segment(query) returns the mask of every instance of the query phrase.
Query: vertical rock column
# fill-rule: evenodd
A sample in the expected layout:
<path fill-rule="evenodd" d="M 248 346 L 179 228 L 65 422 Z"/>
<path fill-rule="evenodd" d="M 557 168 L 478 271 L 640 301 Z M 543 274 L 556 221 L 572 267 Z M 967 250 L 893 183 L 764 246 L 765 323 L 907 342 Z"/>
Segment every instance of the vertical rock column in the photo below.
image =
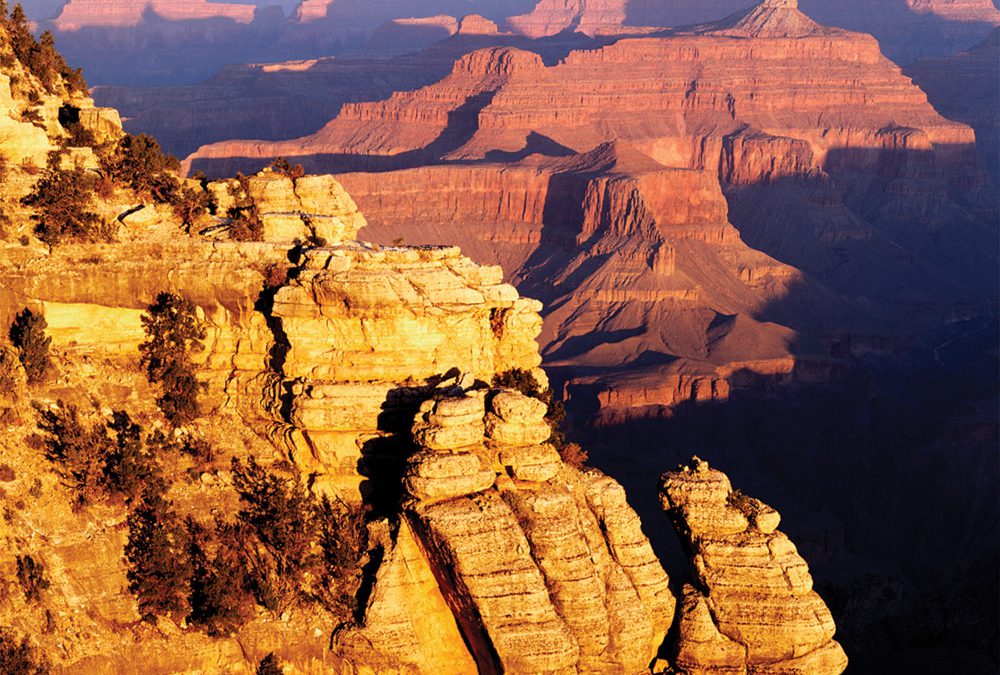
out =
<path fill-rule="evenodd" d="M 531 547 L 531 555 L 544 577 L 554 608 L 569 628 L 580 648 L 577 672 L 609 673 L 645 671 L 663 640 L 674 613 L 674 599 L 669 590 L 667 577 L 641 530 L 637 516 L 626 503 L 622 487 L 598 472 L 582 472 L 564 464 L 553 446 L 544 442 L 552 432 L 544 418 L 548 407 L 540 401 L 508 390 L 494 394 L 486 420 L 487 442 L 502 471 L 496 486 L 516 517 Z"/>
<path fill-rule="evenodd" d="M 497 474 L 488 468 L 484 441 L 485 391 L 425 403 L 414 424 L 414 440 L 422 449 L 410 460 L 405 481 L 422 540 L 443 584 L 445 593 L 482 672 L 500 671 L 529 673 L 560 672 L 572 667 L 578 658 L 578 647 L 550 601 L 544 578 L 530 555 L 530 546 L 511 509 L 493 487 Z"/>
<path fill-rule="evenodd" d="M 660 490 L 661 499 L 691 557 L 693 581 L 685 587 L 681 608 L 676 666 L 686 674 L 733 673 L 760 675 L 837 675 L 845 670 L 848 661 L 840 645 L 832 639 L 836 628 L 828 608 L 813 590 L 808 567 L 787 537 L 776 529 L 781 518 L 775 509 L 732 489 L 727 476 L 695 457 L 689 466 L 662 475 Z"/>
<path fill-rule="evenodd" d="M 666 575 L 641 530 L 638 518 L 628 505 L 622 487 L 596 470 L 582 471 L 566 465 L 548 439 L 552 432 L 545 419 L 547 405 L 511 390 L 475 391 L 425 402 L 415 420 L 412 439 L 420 449 L 409 461 L 404 484 L 409 498 L 406 511 L 481 671 L 520 673 L 582 672 L 587 673 L 632 673 L 646 671 L 663 640 L 674 614 L 674 602 Z"/>

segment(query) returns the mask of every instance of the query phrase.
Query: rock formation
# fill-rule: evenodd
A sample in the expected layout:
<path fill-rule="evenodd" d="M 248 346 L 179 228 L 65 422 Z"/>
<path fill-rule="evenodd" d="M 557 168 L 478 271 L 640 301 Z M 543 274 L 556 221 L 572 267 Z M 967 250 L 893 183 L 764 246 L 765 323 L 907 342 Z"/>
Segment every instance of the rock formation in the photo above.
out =
<path fill-rule="evenodd" d="M 889 5 L 875 0 L 848 0 L 840 2 L 829 2 L 825 0 L 801 0 L 802 9 L 822 23 L 830 23 L 849 29 L 871 33 L 877 38 L 885 54 L 900 64 L 908 64 L 920 57 L 944 56 L 972 46 L 982 39 L 1000 23 L 1000 9 L 990 0 L 907 0 Z"/>
<path fill-rule="evenodd" d="M 412 431 L 419 450 L 408 460 L 406 472 L 407 518 L 421 539 L 431 565 L 439 572 L 445 598 L 456 613 L 463 634 L 481 672 L 638 672 L 652 660 L 673 619 L 674 601 L 663 570 L 646 541 L 619 485 L 596 471 L 579 471 L 563 464 L 553 447 L 545 443 L 550 433 L 543 403 L 512 391 L 477 390 L 457 392 L 422 404 Z"/>
<path fill-rule="evenodd" d="M 663 475 L 660 486 L 661 500 L 691 558 L 693 579 L 684 587 L 678 630 L 677 668 L 683 673 L 796 673 L 815 675 L 839 675 L 847 667 L 847 657 L 833 638 L 835 627 L 829 610 L 813 589 L 807 565 L 788 538 L 777 529 L 781 518 L 773 508 L 732 488 L 727 476 L 695 457 L 690 465 Z"/>
<path fill-rule="evenodd" d="M 908 63 L 917 56 L 945 54 L 972 45 L 1000 22 L 1000 12 L 991 0 L 909 0 L 887 4 L 878 0 L 796 0 L 802 11 L 820 23 L 872 34 L 878 39 L 885 53 L 899 63 Z M 745 0 L 713 0 L 709 2 L 686 0 L 540 0 L 530 13 L 511 17 L 508 22 L 514 30 L 536 38 L 571 30 L 592 34 L 642 33 L 643 27 L 675 27 L 711 22 L 745 10 L 750 3 Z M 778 2 L 778 5 L 793 6 L 797 3 Z"/>
<path fill-rule="evenodd" d="M 277 143 L 235 141 L 209 145 L 188 159 L 193 167 L 224 173 L 258 166 L 272 156 L 292 157 L 314 170 L 336 170 L 370 219 L 369 235 L 385 243 L 397 237 L 432 243 L 458 242 L 479 261 L 502 264 L 519 286 L 551 306 L 543 336 L 543 353 L 552 365 L 614 370 L 610 381 L 602 370 L 571 374 L 580 394 L 607 407 L 652 411 L 687 400 L 725 399 L 735 374 L 790 375 L 793 328 L 821 336 L 834 332 L 876 333 L 899 330 L 869 303 L 906 303 L 917 288 L 924 298 L 971 299 L 986 280 L 980 271 L 995 268 L 989 223 L 996 209 L 969 128 L 939 115 L 869 37 L 819 25 L 789 2 L 774 0 L 713 23 L 658 36 L 620 39 L 605 46 L 572 52 L 553 66 L 535 52 L 507 47 L 481 49 L 457 59 L 449 75 L 436 84 L 371 103 L 348 104 L 319 133 Z M 972 240 L 968 251 L 984 264 L 959 264 Z M 897 259 L 898 250 L 912 250 L 916 264 Z"/>

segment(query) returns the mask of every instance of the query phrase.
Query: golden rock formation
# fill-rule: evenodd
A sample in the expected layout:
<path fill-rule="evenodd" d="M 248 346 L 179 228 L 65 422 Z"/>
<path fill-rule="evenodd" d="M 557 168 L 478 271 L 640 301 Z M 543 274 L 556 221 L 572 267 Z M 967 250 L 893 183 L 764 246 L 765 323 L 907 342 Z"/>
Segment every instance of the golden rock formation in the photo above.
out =
<path fill-rule="evenodd" d="M 837 675 L 846 669 L 847 657 L 833 638 L 836 629 L 829 610 L 813 588 L 807 565 L 788 538 L 777 529 L 780 519 L 778 512 L 760 501 L 733 490 L 727 476 L 696 457 L 689 465 L 661 477 L 660 498 L 691 558 L 693 581 L 684 587 L 680 611 L 676 664 L 681 671 L 690 675 L 726 673 Z"/>
<path fill-rule="evenodd" d="M 551 431 L 544 419 L 546 405 L 514 391 L 483 389 L 457 390 L 422 404 L 412 432 L 419 449 L 406 466 L 407 503 L 406 518 L 418 533 L 481 672 L 639 672 L 652 661 L 671 623 L 675 606 L 667 577 L 640 528 L 639 519 L 626 502 L 622 486 L 594 470 L 581 471 L 564 464 L 546 441 Z"/>

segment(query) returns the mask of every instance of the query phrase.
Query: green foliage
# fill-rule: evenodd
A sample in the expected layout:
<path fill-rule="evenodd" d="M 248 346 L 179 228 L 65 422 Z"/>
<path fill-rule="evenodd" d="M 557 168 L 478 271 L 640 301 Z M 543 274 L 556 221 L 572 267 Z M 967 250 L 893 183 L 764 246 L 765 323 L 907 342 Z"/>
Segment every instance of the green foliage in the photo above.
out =
<path fill-rule="evenodd" d="M 544 400 L 543 393 L 540 388 L 539 384 L 531 372 L 525 369 L 515 368 L 493 376 L 493 386 L 497 388 L 512 389 L 517 391 L 527 396 Z"/>
<path fill-rule="evenodd" d="M 369 546 L 364 511 L 352 507 L 341 501 L 333 501 L 324 496 L 316 506 L 320 532 L 320 547 L 322 552 L 323 570 L 321 589 L 321 599 L 326 607 L 342 622 L 347 622 L 357 615 L 359 609 L 357 604 L 358 594 L 362 580 L 362 557 Z"/>
<path fill-rule="evenodd" d="M 241 174 L 237 174 L 239 188 L 230 188 L 235 201 L 235 206 L 231 207 L 227 213 L 230 223 L 230 237 L 238 241 L 262 241 L 264 232 L 263 223 L 256 205 L 250 196 L 249 189 L 249 178 Z"/>
<path fill-rule="evenodd" d="M 26 308 L 17 315 L 9 330 L 9 336 L 12 344 L 18 351 L 18 357 L 24 368 L 29 383 L 35 383 L 43 381 L 51 367 L 51 360 L 49 354 L 51 339 L 46 334 L 47 323 L 42 315 L 34 313 L 30 308 Z"/>
<path fill-rule="evenodd" d="M 161 494 L 166 490 L 159 465 L 144 440 L 141 427 L 132 421 L 129 415 L 123 411 L 113 412 L 112 421 L 106 425 L 104 451 L 100 477 L 102 490 L 122 499 L 128 504 L 137 500 L 144 494 L 152 493 Z"/>
<path fill-rule="evenodd" d="M 193 365 L 189 362 L 176 361 L 167 367 L 159 381 L 162 386 L 162 395 L 157 398 L 157 404 L 164 416 L 175 426 L 182 426 L 196 419 L 200 413 L 198 398 L 204 387 L 195 377 Z"/>
<path fill-rule="evenodd" d="M 40 600 L 42 592 L 51 586 L 46 573 L 45 564 L 29 555 L 23 556 L 17 556 L 17 578 L 25 595 L 26 600 L 30 602 L 36 602 Z"/>
<path fill-rule="evenodd" d="M 280 664 L 280 662 L 273 652 L 270 653 L 261 660 L 256 671 L 256 675 L 284 675 L 284 671 Z"/>
<path fill-rule="evenodd" d="M 27 64 L 31 51 L 36 45 L 35 40 L 31 32 L 26 15 L 21 4 L 17 3 L 5 23 L 10 39 L 10 43 L 16 58 L 23 64 Z"/>
<path fill-rule="evenodd" d="M 247 242 L 252 241 L 263 241 L 263 223 L 255 206 L 244 208 L 234 207 L 229 210 L 230 226 L 230 235 L 234 240 Z"/>
<path fill-rule="evenodd" d="M 212 194 L 203 189 L 199 190 L 185 186 L 177 191 L 171 203 L 175 213 L 181 220 L 185 227 L 189 228 L 202 216 L 215 210 L 216 206 Z"/>
<path fill-rule="evenodd" d="M 88 147 L 92 148 L 98 145 L 97 139 L 93 132 L 78 122 L 68 124 L 65 128 L 69 132 L 70 137 L 66 142 L 67 147 Z"/>
<path fill-rule="evenodd" d="M 251 585 L 257 601 L 269 609 L 275 610 L 288 604 L 295 599 L 303 584 L 305 574 L 315 568 L 319 562 L 318 553 L 313 544 L 318 541 L 320 532 L 312 497 L 297 477 L 286 478 L 266 470 L 251 456 L 245 464 L 233 457 L 232 469 L 234 486 L 241 499 L 242 507 L 237 515 L 238 526 L 249 536 L 243 539 Z"/>
<path fill-rule="evenodd" d="M 49 668 L 43 656 L 39 654 L 34 646 L 30 643 L 26 637 L 18 639 L 10 629 L 0 627 L 0 673 L 15 675 L 43 675 L 49 672 Z"/>
<path fill-rule="evenodd" d="M 270 167 L 273 171 L 290 178 L 293 182 L 305 175 L 305 170 L 301 164 L 292 165 L 284 157 L 278 157 L 271 161 Z"/>
<path fill-rule="evenodd" d="M 78 92 L 86 95 L 89 89 L 83 78 L 81 69 L 71 69 L 55 47 L 55 39 L 50 31 L 44 31 L 37 42 L 33 36 L 23 9 L 18 3 L 9 16 L 0 17 L 10 36 L 11 45 L 16 59 L 38 78 L 47 92 L 53 94 L 60 93 L 60 84 L 70 93 Z"/>
<path fill-rule="evenodd" d="M 368 544 L 364 512 L 339 501 L 317 500 L 295 476 L 287 478 L 265 469 L 251 456 L 245 464 L 233 458 L 233 483 L 241 499 L 242 507 L 230 532 L 242 546 L 248 585 L 258 602 L 269 609 L 276 610 L 299 598 L 318 601 L 345 624 L 353 619 L 357 610 L 357 594 L 361 583 L 362 563 Z"/>
<path fill-rule="evenodd" d="M 565 463 L 578 469 L 583 469 L 586 465 L 589 459 L 588 453 L 580 445 L 570 442 L 564 444 L 559 450 L 560 456 Z"/>
<path fill-rule="evenodd" d="M 129 538 L 124 550 L 130 591 L 137 597 L 140 610 L 144 616 L 176 613 L 182 616 L 187 614 L 190 589 L 191 568 L 187 554 L 188 538 L 184 525 L 163 499 L 151 494 L 132 510 L 127 520 Z"/>
<path fill-rule="evenodd" d="M 85 503 L 96 496 L 100 489 L 103 458 L 106 452 L 106 437 L 97 429 L 87 429 L 80 420 L 78 408 L 71 404 L 64 404 L 61 400 L 56 409 L 39 409 L 39 421 L 38 426 L 44 435 L 42 439 L 46 457 L 56 464 L 65 482 L 78 491 L 81 502 Z"/>
<path fill-rule="evenodd" d="M 146 370 L 149 381 L 162 384 L 162 394 L 157 402 L 161 410 L 170 422 L 179 426 L 191 421 L 198 416 L 198 396 L 202 388 L 195 377 L 190 353 L 203 348 L 201 341 L 206 335 L 205 329 L 198 317 L 193 303 L 173 293 L 163 292 L 158 296 L 156 301 L 141 318 L 147 338 L 140 346 L 140 362 Z"/>
<path fill-rule="evenodd" d="M 155 458 L 143 438 L 141 428 L 124 412 L 114 412 L 111 422 L 94 424 L 90 429 L 81 422 L 78 407 L 60 402 L 56 409 L 39 409 L 39 429 L 43 432 L 42 443 L 47 458 L 56 464 L 64 480 L 78 491 L 80 503 L 85 504 L 103 496 L 133 503 L 146 494 L 163 494 L 165 485 Z"/>
<path fill-rule="evenodd" d="M 40 239 L 51 246 L 57 245 L 66 239 L 85 241 L 110 241 L 114 232 L 93 212 L 89 210 L 92 195 L 97 183 L 97 177 L 80 168 L 63 170 L 51 167 L 35 185 L 33 192 L 21 201 L 35 210 L 33 217 L 36 223 L 35 232 Z"/>
<path fill-rule="evenodd" d="M 178 197 L 179 185 L 176 175 L 180 168 L 180 163 L 176 158 L 163 153 L 157 141 L 152 137 L 146 134 L 133 135 L 125 134 L 114 148 L 101 154 L 102 170 L 117 183 L 130 187 L 140 196 L 151 198 L 158 202 L 173 204 Z"/>

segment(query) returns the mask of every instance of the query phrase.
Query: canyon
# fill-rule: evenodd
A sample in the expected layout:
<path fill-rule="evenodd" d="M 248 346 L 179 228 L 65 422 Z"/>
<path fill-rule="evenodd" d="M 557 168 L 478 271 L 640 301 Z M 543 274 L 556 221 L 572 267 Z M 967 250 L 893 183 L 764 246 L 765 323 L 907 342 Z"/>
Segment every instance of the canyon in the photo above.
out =
<path fill-rule="evenodd" d="M 368 217 L 367 235 L 384 244 L 399 236 L 424 243 L 459 242 L 476 260 L 502 265 L 515 285 L 547 303 L 542 352 L 568 391 L 596 400 L 611 418 L 658 410 L 684 400 L 725 400 L 734 384 L 754 374 L 794 376 L 795 363 L 818 369 L 836 367 L 827 346 L 839 334 L 899 334 L 900 325 L 926 326 L 928 305 L 975 304 L 996 263 L 991 253 L 996 204 L 970 128 L 940 116 L 869 37 L 818 25 L 786 1 L 771 1 L 738 17 L 665 36 L 622 39 L 604 47 L 572 51 L 554 66 L 532 51 L 509 47 L 482 49 L 460 57 L 442 81 L 374 103 L 346 103 L 338 116 L 313 135 L 281 142 L 230 141 L 206 146 L 186 160 L 190 168 L 216 175 L 254 169 L 280 155 L 313 171 L 336 172 Z M 889 323 L 882 307 L 894 306 Z"/>
<path fill-rule="evenodd" d="M 104 240 L 43 243 L 34 237 L 37 215 L 22 197 L 59 170 L 94 170 L 101 146 L 74 145 L 64 121 L 112 143 L 124 137 L 113 110 L 97 108 L 81 93 L 41 92 L 33 75 L 15 65 L 0 79 L 0 101 L 8 111 L 0 146 L 7 173 L 0 199 L 5 216 L 0 263 L 0 321 L 6 325 L 27 306 L 43 316 L 54 373 L 46 380 L 25 382 L 25 370 L 14 368 L 15 391 L 3 391 L 2 483 L 0 646 L 6 659 L 23 639 L 27 655 L 63 672 L 254 672 L 266 656 L 302 672 L 666 672 L 676 655 L 694 673 L 713 658 L 703 645 L 705 610 L 681 637 L 667 637 L 679 607 L 670 582 L 620 484 L 596 469 L 566 461 L 553 444 L 547 402 L 496 382 L 505 373 L 519 372 L 548 388 L 538 348 L 541 302 L 519 296 L 498 267 L 477 265 L 453 246 L 379 246 L 356 239 L 367 220 L 343 186 L 331 175 L 287 175 L 274 171 L 187 187 L 213 195 L 220 215 L 252 204 L 261 228 L 258 241 L 230 237 L 234 218 L 203 212 L 185 225 L 176 211 L 118 183 L 88 203 L 115 233 Z M 143 313 L 165 289 L 190 301 L 205 333 L 193 362 L 202 391 L 202 415 L 185 429 L 212 444 L 212 456 L 200 465 L 179 454 L 162 467 L 167 498 L 190 524 L 235 509 L 238 459 L 252 457 L 263 466 L 308 478 L 308 491 L 366 507 L 365 588 L 356 620 L 344 625 L 312 601 L 256 612 L 225 633 L 207 633 L 171 612 L 150 614 L 127 590 L 134 578 L 125 560 L 134 525 L 127 505 L 107 499 L 81 503 L 51 456 L 43 461 L 29 412 L 76 406 L 90 420 L 124 408 L 144 424 L 165 429 L 152 386 L 136 361 L 144 338 Z M 793 545 L 775 532 L 777 516 L 753 520 L 753 531 L 783 544 L 777 558 L 741 568 L 738 551 L 713 559 L 713 566 L 732 559 L 734 575 L 749 589 L 785 569 L 797 579 L 787 594 L 770 588 L 763 596 L 776 613 L 711 627 L 713 639 L 727 641 L 743 671 L 842 673 L 847 662 Z M 671 507 L 691 520 L 698 510 L 733 510 L 713 496 Z M 788 641 L 761 651 L 758 636 L 778 624 Z M 44 581 L 27 593 L 23 574 L 25 555 Z M 71 168 L 36 169 L 54 150 Z M 700 476 L 669 493 L 701 495 Z M 33 121 L 17 121 L 28 108 L 40 111 Z M 817 613 L 817 622 L 801 620 L 804 606 Z"/>
<path fill-rule="evenodd" d="M 906 74 L 927 93 L 929 101 L 946 117 L 969 125 L 975 129 L 978 147 L 995 184 L 1000 184 L 1000 158 L 995 150 L 1000 146 L 1000 116 L 996 103 L 1000 95 L 1000 76 L 993 66 L 1000 57 L 1000 28 L 993 31 L 985 40 L 972 48 L 953 56 L 917 61 L 906 69 Z"/>
<path fill-rule="evenodd" d="M 286 15 L 281 7 L 267 3 L 163 2 L 148 0 L 74 0 L 65 4 L 54 18 L 35 16 L 38 27 L 53 30 L 61 49 L 72 61 L 81 64 L 91 83 L 131 87 L 195 84 L 209 78 L 224 68 L 239 63 L 271 63 L 336 55 L 386 57 L 425 47 L 449 36 L 464 15 L 482 15 L 504 32 L 536 39 L 574 32 L 595 37 L 641 34 L 653 27 L 675 27 L 708 22 L 746 10 L 749 2 L 734 0 L 652 2 L 648 0 L 543 0 L 537 4 L 526 0 L 438 0 L 415 5 L 405 0 L 374 2 L 307 0 Z M 1000 12 L 990 0 L 963 0 L 959 2 L 912 0 L 831 2 L 827 0 L 802 0 L 802 11 L 821 23 L 875 35 L 884 53 L 904 66 L 922 57 L 944 56 L 972 46 L 1000 23 Z"/>
<path fill-rule="evenodd" d="M 845 2 L 833 2 L 829 0 L 801 0 L 799 4 L 803 12 L 820 23 L 874 35 L 879 41 L 884 53 L 900 63 L 907 63 L 920 56 L 933 56 L 970 46 L 1000 23 L 1000 10 L 992 0 L 904 0 L 889 2 L 874 0 L 849 0 Z M 709 2 L 629 0 L 540 0 L 531 12 L 509 18 L 509 24 L 516 30 L 532 37 L 542 37 L 568 30 L 576 30 L 590 34 L 605 32 L 629 32 L 630 27 L 676 27 L 708 22 L 746 10 L 750 3 L 745 0 L 713 0 Z"/>
<path fill-rule="evenodd" d="M 45 91 L 14 59 L 0 59 L 0 152 L 6 168 L 0 198 L 0 336 L 26 306 L 45 317 L 55 373 L 31 385 L 16 365 L 13 391 L 0 392 L 0 540 L 0 627 L 27 638 L 61 672 L 252 672 L 271 653 L 296 672 L 525 672 L 833 673 L 850 672 L 996 672 L 997 364 L 996 33 L 962 53 L 995 22 L 989 2 L 910 2 L 926 31 L 893 23 L 909 43 L 836 28 L 805 0 L 769 0 L 743 9 L 719 3 L 428 3 L 426 17 L 395 16 L 407 2 L 337 3 L 305 1 L 291 17 L 220 23 L 220 35 L 257 30 L 265 53 L 282 38 L 318 50 L 312 57 L 226 68 L 207 83 L 182 87 L 98 88 L 94 94 Z M 35 412 L 75 406 L 98 426 L 123 409 L 152 432 L 170 429 L 139 361 L 144 315 L 164 290 L 191 300 L 207 334 L 193 360 L 204 415 L 181 431 L 210 443 L 212 459 L 165 455 L 166 496 L 178 513 L 208 527 L 241 506 L 231 461 L 252 458 L 315 495 L 362 510 L 367 534 L 354 615 L 346 622 L 315 602 L 255 610 L 235 628 L 212 635 L 181 614 L 146 616 L 128 589 L 128 507 L 109 500 L 82 507 L 35 435 Z M 104 176 L 101 143 L 122 140 L 126 129 L 164 128 L 166 147 L 190 149 L 179 185 L 214 202 L 212 211 L 191 216 L 121 185 L 101 186 L 88 205 L 113 235 L 109 240 L 42 243 L 35 211 L 22 201 L 56 165 Z M 340 10 L 346 35 L 370 54 L 331 58 L 329 21 Z M 23 555 L 42 562 L 51 582 L 35 600 L 24 589 Z M 247 211 L 259 222 L 257 241 L 240 241 L 236 226 Z M 876 21 L 870 3 L 845 3 L 858 21 Z M 566 405 L 567 422 L 554 423 L 555 400 Z"/>
<path fill-rule="evenodd" d="M 355 198 L 370 223 L 362 234 L 377 242 L 458 243 L 477 262 L 501 265 L 519 291 L 544 301 L 540 351 L 555 389 L 561 391 L 579 435 L 586 436 L 592 461 L 624 484 L 662 560 L 678 554 L 672 531 L 655 523 L 660 503 L 647 478 L 699 450 L 758 494 L 781 495 L 788 531 L 823 573 L 844 643 L 858 673 L 928 666 L 988 673 L 989 604 L 975 600 L 996 557 L 993 545 L 978 541 L 979 528 L 996 531 L 990 502 L 996 492 L 995 413 L 996 189 L 984 160 L 997 152 L 990 140 L 990 42 L 959 57 L 918 62 L 903 73 L 874 38 L 819 24 L 786 2 L 772 2 L 719 22 L 693 28 L 635 34 L 600 32 L 557 59 L 515 43 L 459 55 L 439 82 L 398 92 L 383 100 L 348 104 L 315 134 L 279 142 L 231 141 L 208 145 L 188 159 L 192 168 L 223 174 L 257 169 L 278 154 L 314 170 L 333 171 Z M 904 511 L 917 506 L 932 519 L 950 511 L 967 515 L 938 546 L 921 542 Z M 923 574 L 950 545 L 970 551 L 950 581 L 934 582 Z M 960 630 L 926 616 L 930 608 L 953 602 L 970 610 Z M 924 480 L 942 470 L 941 483 Z"/>

